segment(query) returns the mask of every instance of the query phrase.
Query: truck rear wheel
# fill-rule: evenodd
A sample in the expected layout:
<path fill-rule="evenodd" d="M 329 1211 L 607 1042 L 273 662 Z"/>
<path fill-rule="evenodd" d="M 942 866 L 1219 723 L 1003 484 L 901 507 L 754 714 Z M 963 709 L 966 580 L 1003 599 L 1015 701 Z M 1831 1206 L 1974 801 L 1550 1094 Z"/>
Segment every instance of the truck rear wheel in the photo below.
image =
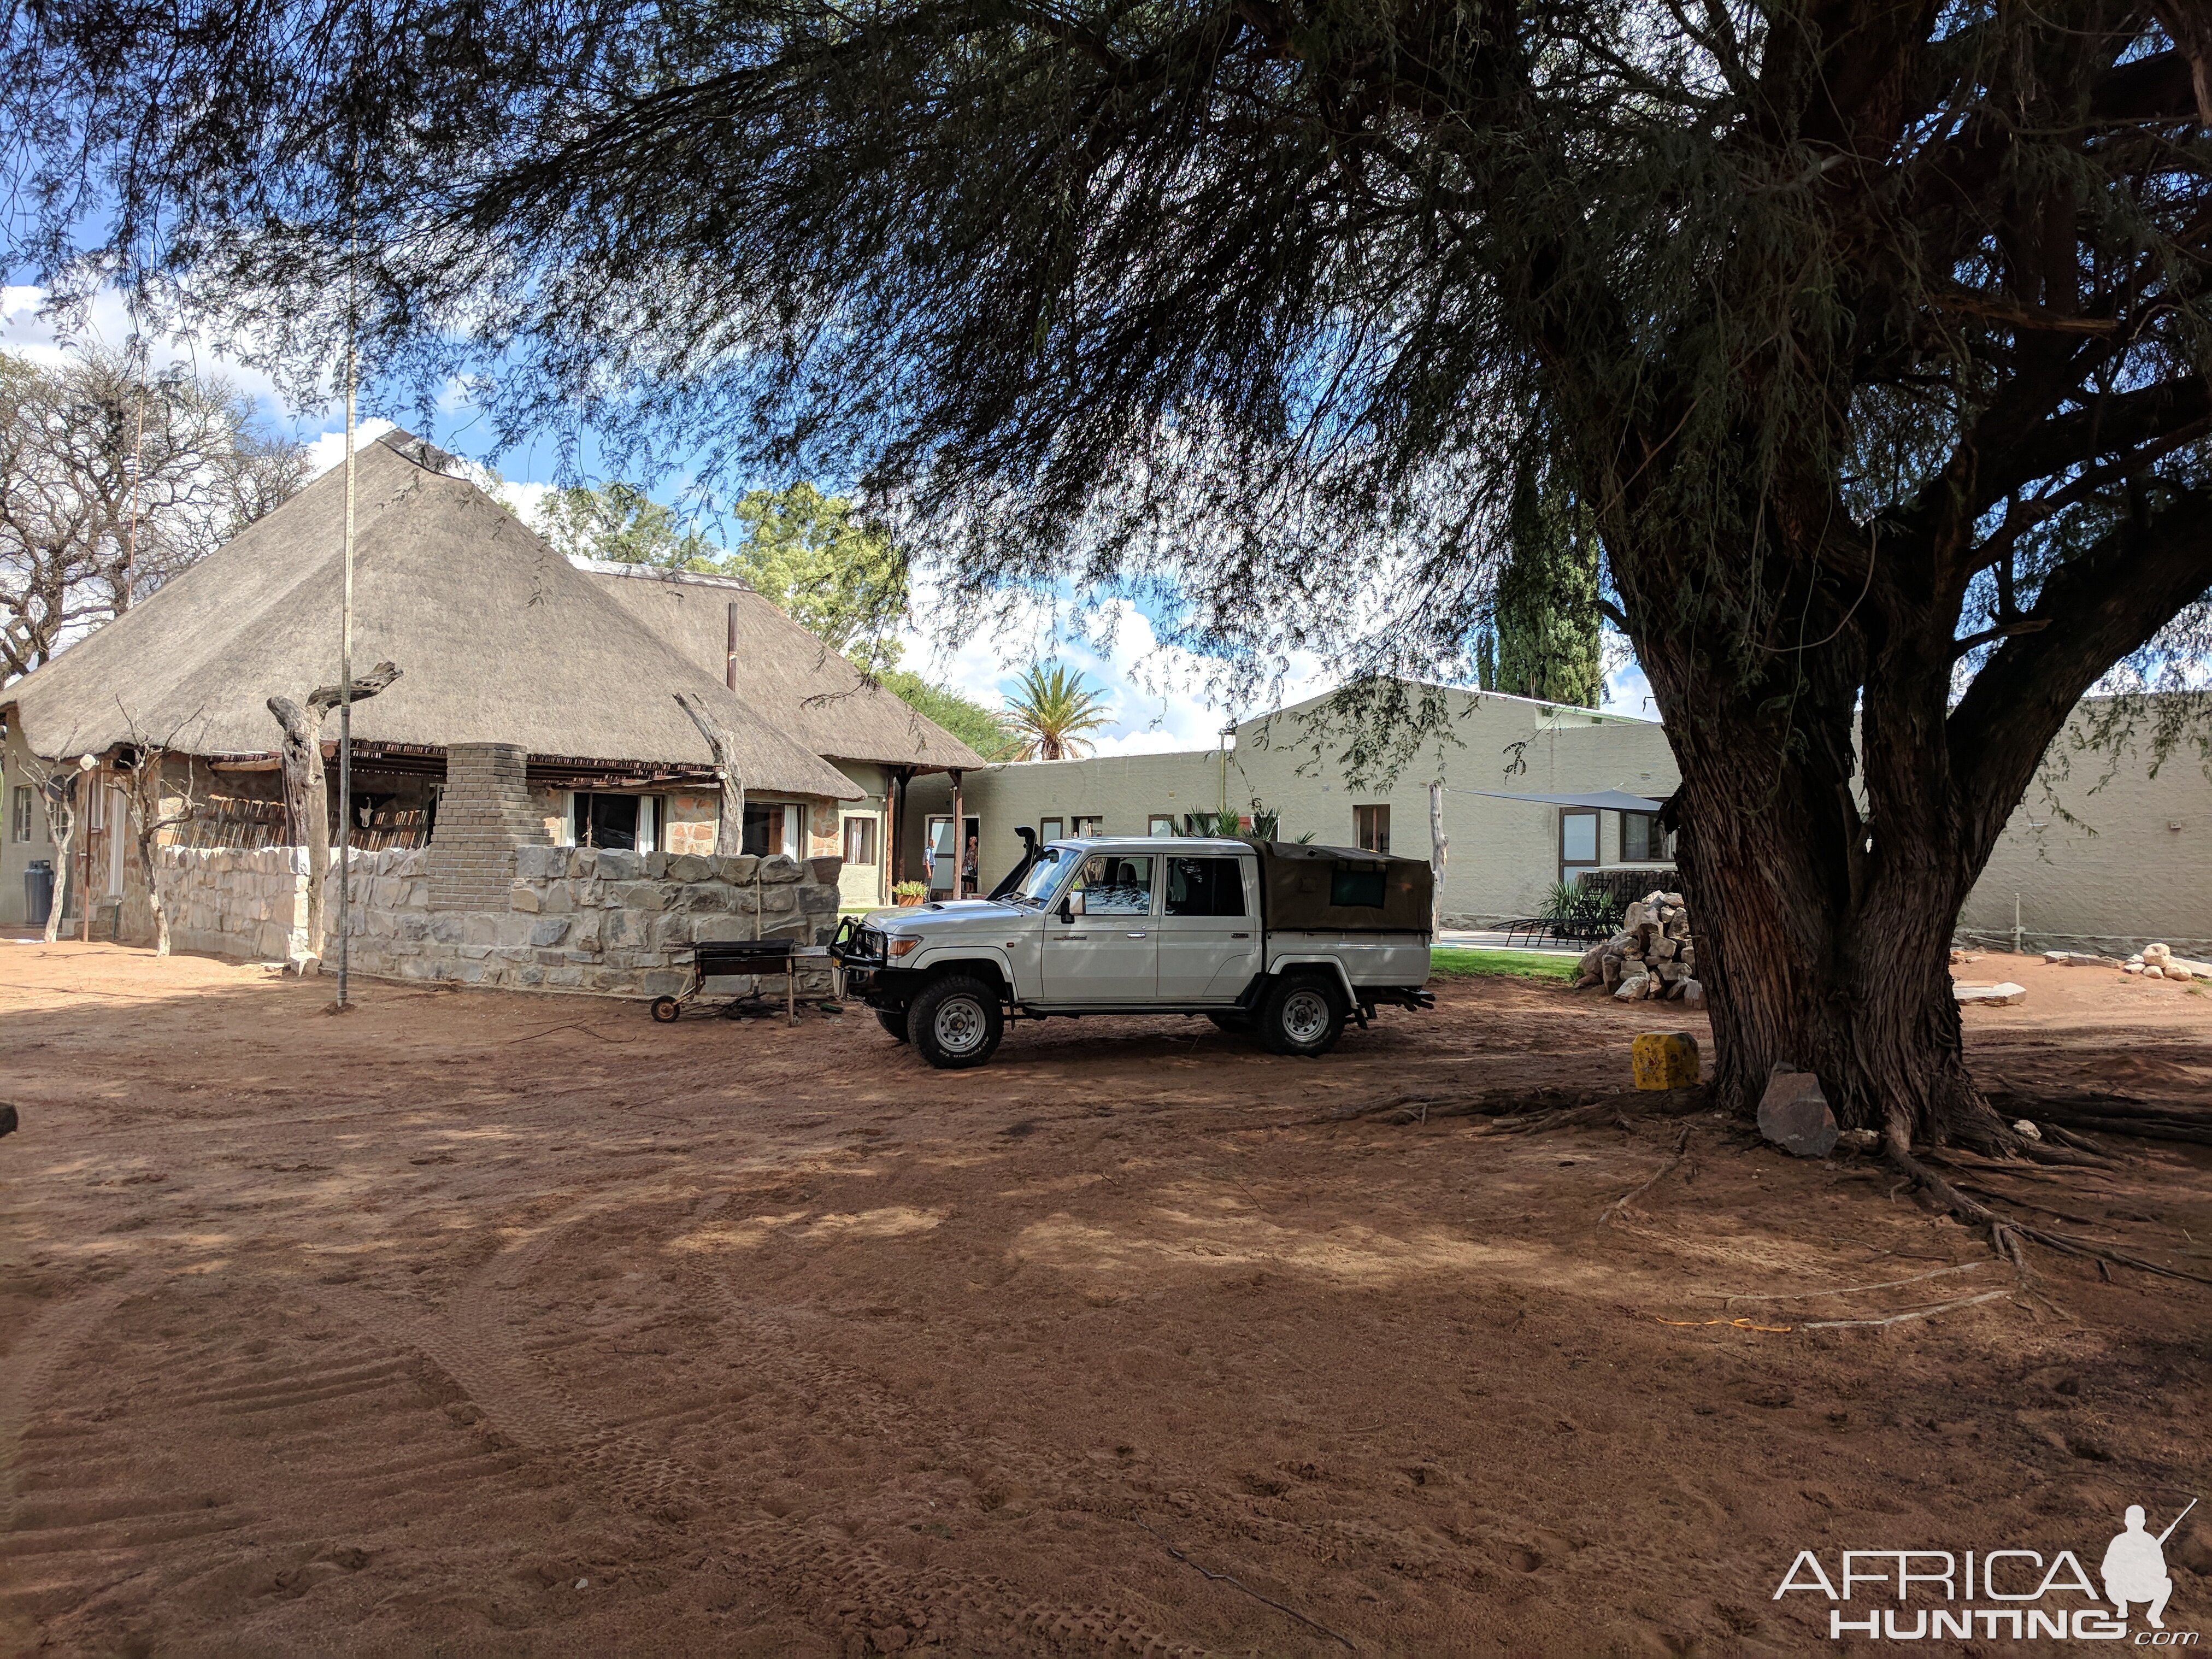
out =
<path fill-rule="evenodd" d="M 908 1007 L 906 1029 L 914 1048 L 931 1066 L 941 1069 L 963 1069 L 984 1064 L 996 1050 L 1003 1034 L 1003 1019 L 997 992 L 980 980 L 963 975 L 951 975 L 929 982 Z"/>
<path fill-rule="evenodd" d="M 896 1009 L 878 1009 L 875 1016 L 882 1028 L 899 1042 L 903 1043 L 908 1042 L 908 1011 L 902 1008 Z"/>
<path fill-rule="evenodd" d="M 1347 1003 L 1340 988 L 1324 976 L 1309 975 L 1286 977 L 1275 983 L 1262 1004 L 1257 1030 L 1263 1047 L 1279 1054 L 1316 1056 L 1328 1052 L 1340 1038 L 1347 1016 Z"/>

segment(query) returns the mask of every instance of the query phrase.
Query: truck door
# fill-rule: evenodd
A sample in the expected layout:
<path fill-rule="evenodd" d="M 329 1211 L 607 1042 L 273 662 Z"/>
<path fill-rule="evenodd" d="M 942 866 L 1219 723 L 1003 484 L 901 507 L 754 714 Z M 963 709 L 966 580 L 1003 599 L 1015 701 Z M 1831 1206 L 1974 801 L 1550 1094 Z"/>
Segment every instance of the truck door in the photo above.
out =
<path fill-rule="evenodd" d="M 1043 939 L 1043 999 L 1056 1005 L 1149 1003 L 1155 999 L 1158 969 L 1154 891 L 1157 857 L 1103 850 L 1089 856 L 1063 897 L 1082 896 L 1082 911 L 1064 922 L 1057 908 L 1045 917 Z"/>
<path fill-rule="evenodd" d="M 1183 1003 L 1234 1000 L 1260 969 L 1261 940 L 1256 915 L 1256 863 L 1251 859 L 1235 856 L 1176 856 L 1166 857 L 1162 915 L 1158 921 L 1158 993 L 1162 1000 Z"/>

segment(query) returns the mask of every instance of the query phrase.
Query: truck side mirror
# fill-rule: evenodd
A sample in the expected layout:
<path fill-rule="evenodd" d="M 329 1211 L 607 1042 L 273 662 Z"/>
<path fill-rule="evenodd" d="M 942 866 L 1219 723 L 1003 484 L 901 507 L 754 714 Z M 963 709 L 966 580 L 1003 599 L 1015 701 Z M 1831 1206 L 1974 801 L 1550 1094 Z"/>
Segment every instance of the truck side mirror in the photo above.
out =
<path fill-rule="evenodd" d="M 1085 894 L 1079 890 L 1064 897 L 1059 908 L 1060 918 L 1064 921 L 1071 921 L 1076 917 L 1085 914 Z"/>

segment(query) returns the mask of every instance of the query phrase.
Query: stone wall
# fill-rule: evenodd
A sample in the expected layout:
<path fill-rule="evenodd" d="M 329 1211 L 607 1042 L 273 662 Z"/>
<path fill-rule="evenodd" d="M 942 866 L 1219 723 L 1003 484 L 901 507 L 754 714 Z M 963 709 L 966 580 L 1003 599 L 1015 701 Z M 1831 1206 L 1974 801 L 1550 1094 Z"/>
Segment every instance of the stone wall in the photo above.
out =
<path fill-rule="evenodd" d="M 301 848 L 216 849 L 166 847 L 155 849 L 155 871 L 169 918 L 173 948 L 260 960 L 284 961 L 306 953 L 307 849 Z"/>
<path fill-rule="evenodd" d="M 790 937 L 805 945 L 826 944 L 837 924 L 839 860 L 705 856 L 553 847 L 514 848 L 514 872 L 498 908 L 458 911 L 436 908 L 424 851 L 357 854 L 349 969 L 372 976 L 648 997 L 673 993 L 688 981 L 690 946 L 699 941 Z M 801 989 L 818 994 L 829 988 L 826 964 L 822 974 L 801 978 Z M 337 926 L 335 876 L 326 898 L 331 925 Z"/>
<path fill-rule="evenodd" d="M 525 774 L 526 753 L 518 744 L 456 744 L 448 749 L 446 783 L 426 865 L 431 908 L 478 911 L 501 908 L 514 873 L 516 847 L 547 840 L 544 814 L 533 807 Z"/>
<path fill-rule="evenodd" d="M 838 922 L 840 859 L 731 858 L 546 847 L 514 848 L 516 869 L 495 909 L 458 910 L 436 908 L 428 849 L 355 853 L 349 970 L 364 976 L 649 997 L 674 993 L 688 981 L 691 945 L 699 941 L 788 937 L 805 945 L 826 944 Z M 240 851 L 162 848 L 156 853 L 176 948 L 277 961 L 306 955 L 307 853 L 302 848 Z M 334 964 L 339 915 L 336 868 L 326 880 L 327 966 Z M 800 977 L 801 994 L 823 994 L 830 985 L 827 965 Z M 717 994 L 744 988 L 717 981 Z"/>

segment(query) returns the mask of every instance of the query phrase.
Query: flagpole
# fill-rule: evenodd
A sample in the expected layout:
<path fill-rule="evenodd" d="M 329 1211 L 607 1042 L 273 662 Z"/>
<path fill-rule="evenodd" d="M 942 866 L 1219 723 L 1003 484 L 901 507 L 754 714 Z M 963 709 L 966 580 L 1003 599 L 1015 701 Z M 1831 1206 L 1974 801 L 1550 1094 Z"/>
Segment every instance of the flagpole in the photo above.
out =
<path fill-rule="evenodd" d="M 337 1006 L 341 1011 L 347 1007 L 349 954 L 351 792 L 350 787 L 350 720 L 356 502 L 356 416 L 357 376 L 357 336 L 354 320 L 349 313 L 346 366 L 345 448 L 345 492 L 341 618 L 341 665 L 339 714 L 339 918 Z"/>

